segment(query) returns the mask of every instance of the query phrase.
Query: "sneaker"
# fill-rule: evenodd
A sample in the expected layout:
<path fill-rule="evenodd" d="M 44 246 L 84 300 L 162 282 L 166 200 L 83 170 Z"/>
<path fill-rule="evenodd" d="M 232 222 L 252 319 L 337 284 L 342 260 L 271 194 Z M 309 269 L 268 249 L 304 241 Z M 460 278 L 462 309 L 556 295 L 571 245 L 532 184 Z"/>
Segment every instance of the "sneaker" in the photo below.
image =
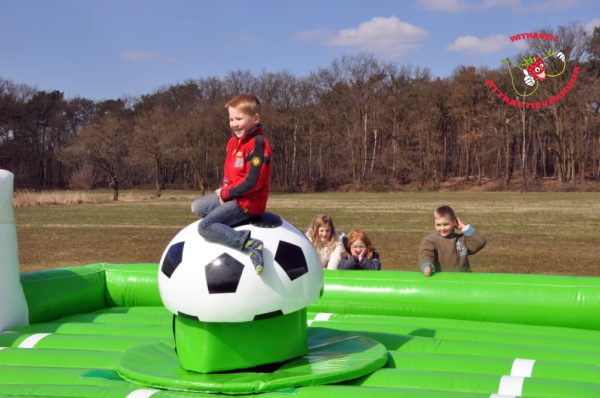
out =
<path fill-rule="evenodd" d="M 261 274 L 264 268 L 263 257 L 262 250 L 263 252 L 263 242 L 257 239 L 248 239 L 244 245 L 243 251 L 249 255 L 254 266 L 257 274 Z"/>

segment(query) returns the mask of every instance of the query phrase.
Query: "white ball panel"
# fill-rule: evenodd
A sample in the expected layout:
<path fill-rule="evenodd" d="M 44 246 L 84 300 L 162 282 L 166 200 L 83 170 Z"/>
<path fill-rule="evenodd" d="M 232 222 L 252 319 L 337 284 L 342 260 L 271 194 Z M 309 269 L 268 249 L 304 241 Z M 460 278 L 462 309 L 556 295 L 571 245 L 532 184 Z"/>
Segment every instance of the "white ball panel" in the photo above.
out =
<path fill-rule="evenodd" d="M 274 228 L 265 228 L 252 225 L 245 225 L 235 228 L 239 230 L 250 230 L 252 237 L 262 240 L 265 246 L 263 253 L 265 266 L 262 275 L 256 275 L 248 254 L 217 244 L 205 241 L 199 234 L 197 229 L 199 221 L 192 223 L 179 232 L 168 245 L 161 259 L 161 266 L 170 246 L 179 242 L 185 242 L 183 252 L 182 261 L 169 278 L 159 270 L 159 290 L 165 307 L 175 314 L 179 312 L 197 317 L 204 322 L 239 322 L 252 321 L 255 316 L 280 310 L 285 314 L 299 310 L 307 306 L 318 298 L 323 284 L 323 275 L 318 255 L 306 237 L 294 226 L 282 220 L 282 225 Z M 209 293 L 206 279 L 205 266 L 225 252 L 244 265 L 236 291 L 232 293 Z M 287 242 L 300 248 L 305 259 L 308 272 L 291 281 L 285 271 L 274 259 L 280 241 Z"/>

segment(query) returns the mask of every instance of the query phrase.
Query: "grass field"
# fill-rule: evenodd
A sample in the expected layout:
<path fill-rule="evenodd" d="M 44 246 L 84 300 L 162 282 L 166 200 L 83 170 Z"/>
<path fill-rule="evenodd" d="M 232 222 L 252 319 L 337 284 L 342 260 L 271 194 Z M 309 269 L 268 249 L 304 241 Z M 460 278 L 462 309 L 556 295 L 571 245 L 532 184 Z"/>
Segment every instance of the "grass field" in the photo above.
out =
<path fill-rule="evenodd" d="M 470 260 L 474 272 L 529 273 L 600 276 L 600 193 L 532 193 L 452 192 L 448 193 L 354 193 L 272 194 L 267 208 L 304 230 L 315 215 L 325 213 L 333 216 L 338 230 L 347 232 L 355 226 L 368 232 L 381 256 L 384 269 L 417 270 L 418 245 L 422 237 L 432 231 L 431 211 L 442 203 L 453 206 L 463 221 L 472 224 L 487 237 L 488 245 Z M 60 205 L 18 207 L 15 211 L 22 271 L 100 262 L 125 263 L 158 262 L 166 245 L 179 230 L 196 219 L 189 206 L 195 195 L 190 192 L 167 191 L 160 199 L 151 199 L 148 192 L 125 192 L 118 203 L 109 202 L 110 192 L 89 192 L 95 203 Z"/>

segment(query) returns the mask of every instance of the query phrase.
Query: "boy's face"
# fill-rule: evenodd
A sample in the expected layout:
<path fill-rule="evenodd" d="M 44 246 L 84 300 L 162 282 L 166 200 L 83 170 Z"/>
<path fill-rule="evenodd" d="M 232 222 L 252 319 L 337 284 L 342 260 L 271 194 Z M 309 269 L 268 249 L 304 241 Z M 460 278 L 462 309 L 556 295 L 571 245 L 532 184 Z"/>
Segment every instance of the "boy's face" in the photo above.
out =
<path fill-rule="evenodd" d="M 238 109 L 233 107 L 228 107 L 229 119 L 229 124 L 232 131 L 233 131 L 237 138 L 242 138 L 256 126 L 260 122 L 260 118 L 258 114 L 252 116 Z"/>
<path fill-rule="evenodd" d="M 434 217 L 434 223 L 436 231 L 442 236 L 445 237 L 449 236 L 453 231 L 456 225 L 456 224 L 449 216 L 445 216 L 443 217 Z"/>

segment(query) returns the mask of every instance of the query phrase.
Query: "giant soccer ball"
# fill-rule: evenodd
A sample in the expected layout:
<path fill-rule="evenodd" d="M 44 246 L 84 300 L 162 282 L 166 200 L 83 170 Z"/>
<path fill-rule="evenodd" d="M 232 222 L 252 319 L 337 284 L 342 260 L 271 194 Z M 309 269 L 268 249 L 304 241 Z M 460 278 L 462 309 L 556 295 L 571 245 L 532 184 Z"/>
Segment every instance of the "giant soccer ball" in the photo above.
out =
<path fill-rule="evenodd" d="M 195 318 L 203 322 L 245 322 L 279 316 L 300 310 L 319 298 L 323 287 L 323 274 L 318 255 L 309 241 L 297 228 L 273 214 L 265 213 L 264 217 L 251 223 L 234 227 L 239 230 L 251 230 L 251 237 L 264 241 L 264 269 L 261 275 L 257 275 L 249 256 L 237 250 L 206 241 L 198 233 L 199 220 L 184 228 L 169 243 L 161 258 L 158 279 L 160 294 L 165 307 L 175 315 Z"/>

